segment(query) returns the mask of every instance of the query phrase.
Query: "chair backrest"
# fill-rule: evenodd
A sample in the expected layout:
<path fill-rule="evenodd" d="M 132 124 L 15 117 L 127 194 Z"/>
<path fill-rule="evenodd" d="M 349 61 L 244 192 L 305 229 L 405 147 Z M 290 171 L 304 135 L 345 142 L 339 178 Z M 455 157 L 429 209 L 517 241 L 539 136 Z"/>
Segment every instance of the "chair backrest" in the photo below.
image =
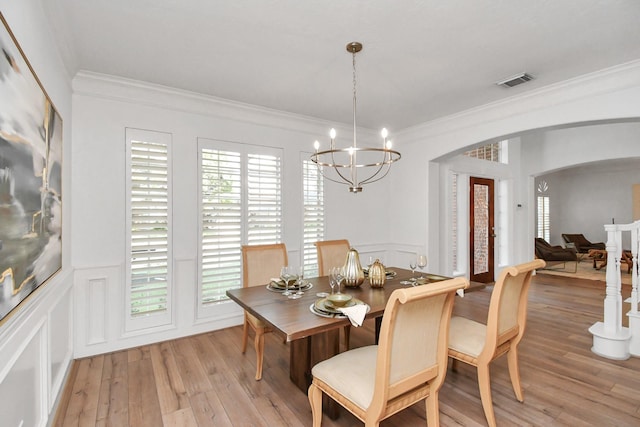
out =
<path fill-rule="evenodd" d="M 573 243 L 579 252 L 581 247 L 586 247 L 592 245 L 592 243 L 588 240 L 586 238 L 583 234 L 562 234 L 562 237 L 566 243 Z"/>
<path fill-rule="evenodd" d="M 551 246 L 547 241 L 541 238 L 535 238 L 534 243 L 535 253 L 538 258 L 540 258 L 544 259 L 544 252 L 550 250 Z"/>
<path fill-rule="evenodd" d="M 243 287 L 250 287 L 269 284 L 271 278 L 278 278 L 282 267 L 288 265 L 288 257 L 286 247 L 284 243 L 276 244 L 254 245 L 242 245 L 243 274 Z"/>
<path fill-rule="evenodd" d="M 545 267 L 546 263 L 541 258 L 530 262 L 504 268 L 494 286 L 490 300 L 487 324 L 486 342 L 482 353 L 493 353 L 497 347 L 508 341 L 516 340 L 516 344 L 521 339 L 526 325 L 527 303 L 529 287 L 534 270 Z"/>
<path fill-rule="evenodd" d="M 342 267 L 345 263 L 347 255 L 350 249 L 349 240 L 343 239 L 341 240 L 335 240 L 319 241 L 315 243 L 317 249 L 317 253 L 319 272 L 319 276 L 328 276 L 331 268 L 336 267 Z"/>
<path fill-rule="evenodd" d="M 371 404 L 367 412 L 372 411 L 376 413 L 383 410 L 388 401 L 406 392 L 428 383 L 432 391 L 436 391 L 441 386 L 446 374 L 447 362 L 449 326 L 456 290 L 467 288 L 469 284 L 466 279 L 460 277 L 425 286 L 397 289 L 391 295 L 386 306 L 380 331 L 377 358 L 375 387 Z"/>

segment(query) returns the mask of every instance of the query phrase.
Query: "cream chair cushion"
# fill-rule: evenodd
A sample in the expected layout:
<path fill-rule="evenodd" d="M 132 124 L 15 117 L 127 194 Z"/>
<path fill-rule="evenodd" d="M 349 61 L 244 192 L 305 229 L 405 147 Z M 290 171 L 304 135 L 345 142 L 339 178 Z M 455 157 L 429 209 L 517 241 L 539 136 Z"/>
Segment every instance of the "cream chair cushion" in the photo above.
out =
<path fill-rule="evenodd" d="M 451 349 L 474 357 L 478 357 L 484 348 L 486 339 L 486 325 L 463 317 L 453 316 L 451 319 L 449 337 L 449 348 Z"/>
<path fill-rule="evenodd" d="M 326 383 L 331 385 L 336 391 L 361 408 L 365 409 L 369 407 L 373 396 L 375 382 L 377 353 L 378 349 L 378 345 L 372 345 L 354 349 L 337 355 L 329 359 L 315 365 L 312 369 L 312 373 L 313 377 Z"/>

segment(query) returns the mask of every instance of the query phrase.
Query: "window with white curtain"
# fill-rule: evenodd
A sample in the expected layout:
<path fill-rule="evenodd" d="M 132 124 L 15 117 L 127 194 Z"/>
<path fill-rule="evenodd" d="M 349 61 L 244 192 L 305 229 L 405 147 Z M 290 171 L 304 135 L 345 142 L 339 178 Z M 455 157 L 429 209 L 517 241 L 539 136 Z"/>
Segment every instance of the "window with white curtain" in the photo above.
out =
<path fill-rule="evenodd" d="M 199 277 L 199 306 L 205 306 L 228 300 L 226 290 L 242 287 L 242 272 L 241 245 L 279 243 L 282 238 L 282 149 L 206 139 L 198 139 L 199 163 L 200 210 Z"/>
<path fill-rule="evenodd" d="M 129 317 L 126 323 L 128 330 L 161 325 L 171 322 L 172 263 L 171 246 L 171 134 L 128 128 L 126 132 L 127 158 L 127 213 L 128 217 L 127 238 L 127 288 L 126 297 Z"/>
<path fill-rule="evenodd" d="M 317 251 L 314 243 L 318 241 L 324 240 L 325 225 L 324 210 L 324 191 L 323 178 L 318 169 L 317 165 L 308 159 L 302 159 L 303 179 L 303 252 L 302 256 L 304 271 L 306 277 L 314 277 L 319 275 L 318 266 Z"/>

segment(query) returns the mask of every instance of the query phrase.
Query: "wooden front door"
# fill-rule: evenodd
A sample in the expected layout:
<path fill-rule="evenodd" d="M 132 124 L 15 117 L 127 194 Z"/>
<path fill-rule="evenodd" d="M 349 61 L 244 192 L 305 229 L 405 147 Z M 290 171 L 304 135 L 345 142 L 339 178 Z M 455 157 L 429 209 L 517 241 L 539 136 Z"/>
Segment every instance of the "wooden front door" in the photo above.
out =
<path fill-rule="evenodd" d="M 491 179 L 470 177 L 470 239 L 470 280 L 483 283 L 494 282 L 494 242 L 495 238 L 494 217 L 494 181 Z"/>

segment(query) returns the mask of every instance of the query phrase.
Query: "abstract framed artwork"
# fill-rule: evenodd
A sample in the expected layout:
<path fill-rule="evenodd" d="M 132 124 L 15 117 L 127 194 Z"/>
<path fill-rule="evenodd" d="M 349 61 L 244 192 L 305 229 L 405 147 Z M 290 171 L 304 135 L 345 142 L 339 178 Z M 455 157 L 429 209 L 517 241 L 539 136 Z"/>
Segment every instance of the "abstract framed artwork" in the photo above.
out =
<path fill-rule="evenodd" d="M 50 279 L 61 269 L 62 261 L 62 120 L 32 68 L 5 20 L 0 12 L 0 47 L 1 51 L 0 62 L 0 322 L 16 309 L 20 303 Z"/>

